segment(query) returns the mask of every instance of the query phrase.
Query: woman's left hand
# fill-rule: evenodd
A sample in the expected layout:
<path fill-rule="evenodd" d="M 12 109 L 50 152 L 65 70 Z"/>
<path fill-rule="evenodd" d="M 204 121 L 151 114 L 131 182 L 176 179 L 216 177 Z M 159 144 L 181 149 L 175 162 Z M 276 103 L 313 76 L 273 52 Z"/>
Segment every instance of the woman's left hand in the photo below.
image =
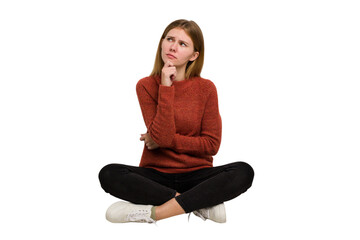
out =
<path fill-rule="evenodd" d="M 141 134 L 140 141 L 144 141 L 146 146 L 149 150 L 153 150 L 159 148 L 159 145 L 151 138 L 149 133 L 144 133 L 146 134 Z"/>

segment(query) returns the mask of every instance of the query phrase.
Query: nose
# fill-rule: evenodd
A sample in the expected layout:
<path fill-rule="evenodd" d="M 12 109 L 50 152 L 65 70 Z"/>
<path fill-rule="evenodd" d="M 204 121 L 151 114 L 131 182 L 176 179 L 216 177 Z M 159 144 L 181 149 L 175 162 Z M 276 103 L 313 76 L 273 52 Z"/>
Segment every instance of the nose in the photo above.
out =
<path fill-rule="evenodd" d="M 173 42 L 170 46 L 170 51 L 176 52 L 177 48 L 176 50 L 177 46 L 176 48 L 177 45 L 176 42 Z"/>

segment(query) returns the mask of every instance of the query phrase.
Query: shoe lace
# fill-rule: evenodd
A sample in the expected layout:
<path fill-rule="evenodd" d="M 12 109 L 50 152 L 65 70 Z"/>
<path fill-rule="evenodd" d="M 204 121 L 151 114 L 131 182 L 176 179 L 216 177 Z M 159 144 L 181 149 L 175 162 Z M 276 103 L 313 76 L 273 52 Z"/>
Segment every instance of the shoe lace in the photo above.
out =
<path fill-rule="evenodd" d="M 150 217 L 150 215 L 149 211 L 145 210 L 138 210 L 128 214 L 127 217 L 127 221 L 134 222 L 140 222 L 155 223 L 156 221 Z"/>

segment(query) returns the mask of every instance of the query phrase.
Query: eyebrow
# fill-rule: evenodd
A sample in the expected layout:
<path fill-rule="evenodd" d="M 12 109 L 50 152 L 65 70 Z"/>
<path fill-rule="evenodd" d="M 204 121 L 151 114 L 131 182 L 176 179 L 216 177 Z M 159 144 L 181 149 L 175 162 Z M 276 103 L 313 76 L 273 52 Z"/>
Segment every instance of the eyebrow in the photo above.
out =
<path fill-rule="evenodd" d="M 179 41 L 180 41 L 188 45 L 189 45 L 189 43 L 185 41 L 180 39 Z M 165 37 L 176 38 L 174 36 L 168 35 Z"/>

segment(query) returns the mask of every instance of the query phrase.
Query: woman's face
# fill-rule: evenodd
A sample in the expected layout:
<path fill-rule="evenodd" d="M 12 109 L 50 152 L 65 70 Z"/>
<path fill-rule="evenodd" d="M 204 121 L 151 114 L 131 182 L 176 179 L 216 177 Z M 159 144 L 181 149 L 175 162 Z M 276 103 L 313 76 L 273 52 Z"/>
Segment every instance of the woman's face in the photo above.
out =
<path fill-rule="evenodd" d="M 183 29 L 179 28 L 174 28 L 169 31 L 165 38 L 162 42 L 161 56 L 164 63 L 170 60 L 175 67 L 181 67 L 185 65 L 190 61 L 194 61 L 198 57 L 199 53 L 198 52 L 194 52 L 194 48 L 193 43 L 190 37 L 186 33 Z"/>

